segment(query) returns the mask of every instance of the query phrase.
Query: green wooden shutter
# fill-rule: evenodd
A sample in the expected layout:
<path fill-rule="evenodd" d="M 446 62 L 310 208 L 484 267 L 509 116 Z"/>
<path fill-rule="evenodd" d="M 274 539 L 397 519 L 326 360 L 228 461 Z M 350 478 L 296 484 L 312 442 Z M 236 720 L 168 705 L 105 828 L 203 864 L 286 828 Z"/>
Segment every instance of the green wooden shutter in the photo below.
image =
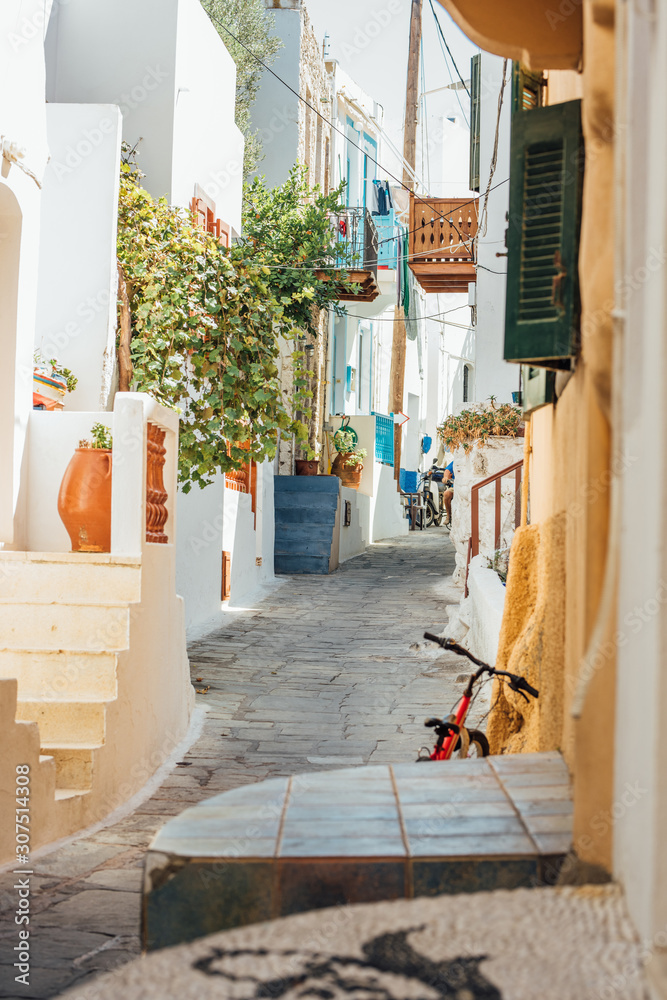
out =
<path fill-rule="evenodd" d="M 509 225 L 507 238 L 508 266 L 504 356 L 506 360 L 554 369 L 570 369 L 577 350 L 579 318 L 578 253 L 583 173 L 583 141 L 581 131 L 581 101 L 575 101 L 514 114 L 512 118 Z"/>
<path fill-rule="evenodd" d="M 470 133 L 469 189 L 479 192 L 480 188 L 480 123 L 481 101 L 481 57 L 478 53 L 471 60 L 470 98 L 471 102 Z"/>
<path fill-rule="evenodd" d="M 542 90 L 544 79 L 542 71 L 534 72 L 526 69 L 521 63 L 514 61 L 512 72 L 512 112 L 532 110 L 542 106 Z"/>
<path fill-rule="evenodd" d="M 524 365 L 521 369 L 522 399 L 523 413 L 529 414 L 544 405 L 553 402 L 554 396 L 556 373 L 543 368 Z"/>

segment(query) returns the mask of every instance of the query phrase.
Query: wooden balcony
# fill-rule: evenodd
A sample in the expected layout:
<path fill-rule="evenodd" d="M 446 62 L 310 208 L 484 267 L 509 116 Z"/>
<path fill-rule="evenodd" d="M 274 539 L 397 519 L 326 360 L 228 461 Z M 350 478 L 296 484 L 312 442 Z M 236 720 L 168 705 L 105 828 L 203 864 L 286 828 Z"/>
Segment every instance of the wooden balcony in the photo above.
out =
<path fill-rule="evenodd" d="M 409 266 L 426 292 L 467 292 L 469 283 L 477 280 L 474 264 L 474 240 L 478 225 L 478 199 L 463 198 L 455 199 L 431 199 L 413 195 L 411 200 L 409 251 Z"/>

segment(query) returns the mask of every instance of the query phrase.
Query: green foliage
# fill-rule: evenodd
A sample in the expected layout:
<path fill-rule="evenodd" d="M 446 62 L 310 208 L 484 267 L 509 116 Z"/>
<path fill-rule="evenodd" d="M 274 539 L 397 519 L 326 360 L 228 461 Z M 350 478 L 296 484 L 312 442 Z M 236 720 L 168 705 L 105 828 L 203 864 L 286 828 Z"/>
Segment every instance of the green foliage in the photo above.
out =
<path fill-rule="evenodd" d="M 506 403 L 496 408 L 495 401 L 491 399 L 490 405 L 481 409 L 471 409 L 462 411 L 458 416 L 451 415 L 438 428 L 438 434 L 447 449 L 452 451 L 461 445 L 466 453 L 476 444 L 482 445 L 492 436 L 503 436 L 516 437 L 523 419 L 521 408 Z"/>
<path fill-rule="evenodd" d="M 366 449 L 357 446 L 357 437 L 356 432 L 341 426 L 333 435 L 333 443 L 336 451 L 345 458 L 344 465 L 351 468 L 355 468 L 362 463 L 367 454 Z"/>
<path fill-rule="evenodd" d="M 156 202 L 138 183 L 138 173 L 130 162 L 121 165 L 118 241 L 118 256 L 126 281 L 132 317 L 131 353 L 134 390 L 147 392 L 164 405 L 182 411 L 180 437 L 179 476 L 185 493 L 195 484 L 208 485 L 214 473 L 240 467 L 249 457 L 260 461 L 275 454 L 280 432 L 304 441 L 308 430 L 296 411 L 308 417 L 307 398 L 298 384 L 292 399 L 283 400 L 279 376 L 280 335 L 294 338 L 295 332 L 287 313 L 293 298 L 287 293 L 277 300 L 271 285 L 272 272 L 255 261 L 247 263 L 247 248 L 238 244 L 228 249 L 197 227 L 188 212 L 170 207 L 164 199 Z M 301 351 L 293 354 L 298 383 L 307 382 L 300 369 Z M 247 442 L 248 450 L 238 447 Z"/>
<path fill-rule="evenodd" d="M 104 450 L 112 450 L 113 444 L 113 439 L 108 427 L 98 421 L 92 426 L 91 430 L 92 440 L 83 440 L 79 441 L 79 447 L 84 448 Z"/>
<path fill-rule="evenodd" d="M 275 22 L 272 14 L 266 10 L 263 0 L 202 0 L 202 5 L 211 18 L 214 25 L 237 66 L 235 120 L 245 139 L 244 173 L 246 177 L 256 169 L 262 158 L 262 147 L 258 132 L 252 129 L 251 109 L 256 97 L 264 71 L 257 58 L 267 65 L 271 65 L 283 42 L 276 36 L 271 34 Z M 235 36 L 249 48 L 250 53 L 240 45 L 213 18 L 226 25 Z"/>
<path fill-rule="evenodd" d="M 330 221 L 331 214 L 342 210 L 343 184 L 326 196 L 319 187 L 309 188 L 306 167 L 298 164 L 292 168 L 285 183 L 269 190 L 263 178 L 256 178 L 245 186 L 242 245 L 248 257 L 271 267 L 267 280 L 275 297 L 284 307 L 286 316 L 300 329 L 317 334 L 317 310 L 333 307 L 341 314 L 343 310 L 339 303 L 340 284 L 347 276 L 345 269 L 354 263 L 348 243 L 339 242 Z M 350 282 L 350 289 L 359 287 Z"/>
<path fill-rule="evenodd" d="M 69 369 L 63 366 L 55 359 L 44 359 L 39 351 L 34 352 L 34 362 L 37 367 L 42 366 L 49 367 L 53 377 L 59 377 L 65 380 L 67 392 L 73 392 L 78 384 L 78 380 Z"/>
<path fill-rule="evenodd" d="M 353 451 L 357 442 L 357 437 L 356 432 L 342 427 L 333 434 L 333 443 L 338 453 L 347 453 Z"/>

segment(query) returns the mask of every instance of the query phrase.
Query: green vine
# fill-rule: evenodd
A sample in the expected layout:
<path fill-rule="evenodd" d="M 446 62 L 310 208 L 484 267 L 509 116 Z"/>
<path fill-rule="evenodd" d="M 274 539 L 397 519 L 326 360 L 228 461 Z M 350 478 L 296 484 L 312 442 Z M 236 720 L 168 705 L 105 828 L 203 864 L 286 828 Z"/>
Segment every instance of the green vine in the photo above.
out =
<path fill-rule="evenodd" d="M 447 449 L 452 451 L 461 445 L 466 453 L 476 444 L 483 445 L 490 437 L 498 436 L 516 437 L 523 419 L 522 409 L 511 404 L 496 406 L 493 398 L 489 406 L 478 409 L 463 410 L 460 414 L 448 417 L 438 428 L 438 435 Z"/>
<path fill-rule="evenodd" d="M 250 457 L 259 461 L 274 456 L 280 433 L 306 441 L 309 410 L 308 376 L 302 351 L 291 350 L 291 361 L 295 374 L 293 390 L 286 398 L 281 389 L 280 368 L 281 341 L 297 347 L 298 319 L 309 329 L 311 304 L 320 304 L 329 294 L 303 276 L 283 283 L 263 260 L 288 252 L 285 243 L 265 249 L 256 238 L 254 255 L 249 253 L 247 240 L 226 249 L 195 225 L 189 213 L 169 206 L 164 198 L 156 202 L 139 184 L 140 174 L 131 162 L 123 162 L 121 169 L 118 239 L 118 258 L 129 302 L 131 321 L 130 357 L 132 366 L 132 387 L 181 412 L 179 478 L 184 491 L 211 483 L 214 473 L 241 467 Z M 305 230 L 315 218 L 322 233 L 322 219 L 299 206 Z"/>

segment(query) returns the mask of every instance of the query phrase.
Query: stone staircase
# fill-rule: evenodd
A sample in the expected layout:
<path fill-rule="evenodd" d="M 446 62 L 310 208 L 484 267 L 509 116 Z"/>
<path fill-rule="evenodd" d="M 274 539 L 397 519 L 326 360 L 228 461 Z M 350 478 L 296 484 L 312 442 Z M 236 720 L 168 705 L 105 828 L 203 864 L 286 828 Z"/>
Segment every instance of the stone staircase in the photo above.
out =
<path fill-rule="evenodd" d="M 279 476 L 274 479 L 275 526 L 274 570 L 279 574 L 328 574 L 338 567 L 337 533 L 339 529 L 339 504 L 340 480 L 334 476 Z"/>
<path fill-rule="evenodd" d="M 141 601 L 141 560 L 103 555 L 4 552 L 0 554 L 0 678 L 17 678 L 16 722 L 38 724 L 42 756 L 52 758 L 55 765 L 55 794 L 56 800 L 84 795 L 92 788 L 96 756 L 107 740 L 107 711 L 118 695 L 117 670 L 119 655 L 129 648 L 131 609 Z"/>

